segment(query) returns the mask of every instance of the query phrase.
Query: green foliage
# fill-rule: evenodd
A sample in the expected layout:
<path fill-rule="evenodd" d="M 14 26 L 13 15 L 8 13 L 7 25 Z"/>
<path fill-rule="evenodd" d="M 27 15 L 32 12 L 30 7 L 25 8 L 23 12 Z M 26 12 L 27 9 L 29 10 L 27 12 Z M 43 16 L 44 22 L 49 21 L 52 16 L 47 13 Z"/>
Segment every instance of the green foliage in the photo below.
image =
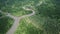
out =
<path fill-rule="evenodd" d="M 59 5 L 60 1 L 60 0 L 56 0 L 50 1 L 52 0 L 46 0 L 45 3 L 44 3 L 40 6 L 37 7 L 38 11 L 40 14 L 41 15 L 42 15 L 47 18 L 44 20 L 46 20 L 44 24 L 44 28 L 46 32 L 46 34 L 59 34 L 60 30 L 59 25 L 60 27 L 60 15 L 59 17 L 60 13 L 60 3 Z"/>
<path fill-rule="evenodd" d="M 45 1 L 45 3 L 42 4 L 42 5 L 37 7 L 39 13 L 40 12 L 40 14 L 51 18 L 58 18 L 59 19 L 60 17 L 59 15 L 60 15 L 60 11 L 59 11 L 59 8 L 60 8 L 59 6 L 60 6 L 60 5 L 57 4 L 57 1 L 53 0 L 53 1 L 49 0 L 47 1 L 47 0 Z M 59 8 L 58 8 L 59 7 Z"/>
<path fill-rule="evenodd" d="M 31 23 L 28 24 L 25 20 L 26 19 L 22 19 L 18 28 L 15 33 L 16 34 L 43 34 L 43 31 L 38 28 L 37 28 Z"/>
<path fill-rule="evenodd" d="M 22 9 L 23 6 L 27 6 L 28 5 L 28 6 L 34 6 L 35 9 L 37 10 L 36 13 L 34 16 L 30 17 L 25 20 L 23 19 L 23 20 L 21 20 L 19 27 L 17 29 L 15 34 L 59 34 L 60 31 L 60 0 L 0 0 L 0 9 L 5 12 L 8 12 L 11 13 L 16 16 L 16 15 L 19 16 L 19 15 L 25 15 L 25 14 L 28 14 L 32 12 L 29 12 Z M 5 18 L 2 18 L 0 19 L 1 26 L 0 26 L 1 28 L 0 28 L 0 31 L 1 33 L 0 34 L 2 34 L 5 33 L 9 28 L 12 25 L 10 23 L 13 23 L 8 19 L 8 17 Z M 42 5 L 39 6 L 36 6 L 39 3 L 39 1 L 43 1 Z M 26 22 L 27 19 L 30 19 L 32 22 L 28 24 L 29 21 Z M 39 26 L 40 29 L 37 28 L 32 23 L 36 24 L 36 26 Z M 0 14 L 0 16 L 2 16 L 2 14 Z M 42 28 L 43 30 L 41 30 Z M 2 25 L 2 24 L 4 24 Z M 8 25 L 10 25 L 8 26 Z M 22 13 L 23 12 L 23 13 Z M 3 26 L 3 27 L 2 27 Z"/>
<path fill-rule="evenodd" d="M 2 13 L 0 13 L 0 18 L 2 15 Z"/>
<path fill-rule="evenodd" d="M 21 8 L 24 6 L 33 4 L 33 1 L 26 0 L 28 1 L 24 0 L 1 0 L 0 2 L 1 6 L 1 10 L 4 12 L 8 12 L 12 14 L 12 15 L 19 16 L 20 16 L 31 13 L 30 11 L 26 11 Z M 2 6 L 2 4 L 3 4 L 3 5 Z M 22 13 L 21 14 L 21 12 L 22 12 Z"/>
<path fill-rule="evenodd" d="M 60 19 L 60 16 L 59 15 L 60 15 L 60 4 L 59 3 L 60 1 L 59 0 L 45 0 L 45 2 L 43 2 L 41 6 L 37 6 L 35 7 L 39 11 L 36 11 L 36 15 L 33 16 L 27 19 L 33 20 L 32 23 L 34 23 L 34 24 L 39 24 L 37 26 L 40 26 L 40 28 L 42 28 L 43 29 L 43 33 L 42 34 L 59 34 L 60 31 L 60 27 L 59 26 L 60 26 L 60 20 L 59 19 Z M 24 31 L 24 29 L 22 29 L 22 32 L 24 31 L 24 33 L 23 34 L 25 34 L 26 31 L 28 34 L 40 34 L 40 33 L 37 33 L 38 31 L 36 30 L 36 32 L 34 32 L 35 31 L 35 29 L 32 28 L 32 27 L 30 27 L 31 25 L 27 27 L 25 24 L 25 23 L 27 23 L 26 21 L 25 23 L 22 21 L 23 24 L 22 24 L 22 27 L 26 28 L 26 30 Z M 19 33 L 21 30 L 20 31 L 18 31 L 19 29 L 18 29 L 16 33 L 21 34 L 21 33 Z M 40 30 L 39 32 L 41 32 L 41 29 Z M 42 19 L 41 17 L 43 17 Z M 30 33 L 33 32 L 33 33 Z M 23 25 L 24 24 L 24 26 Z M 29 28 L 31 28 L 29 29 Z M 31 29 L 33 29 L 31 30 Z M 25 20 L 24 21 L 25 21 Z M 32 24 L 33 25 L 33 24 Z M 20 27 L 21 27 L 21 26 Z M 34 27 L 34 26 L 33 26 Z M 28 30 L 27 29 L 28 29 Z M 28 31 L 28 32 L 27 32 Z"/>
<path fill-rule="evenodd" d="M 11 18 L 7 17 L 3 17 L 1 18 L 0 19 L 0 34 L 4 34 L 8 31 L 12 24 L 13 20 Z"/>
<path fill-rule="evenodd" d="M 59 23 L 60 20 L 47 18 L 45 24 L 44 23 L 44 28 L 47 34 L 59 34 L 60 29 L 59 25 L 60 27 L 60 21 Z"/>
<path fill-rule="evenodd" d="M 53 7 L 51 6 L 47 6 L 51 4 L 49 3 L 45 3 L 47 4 L 42 4 L 42 5 L 37 7 L 39 12 L 42 14 L 47 15 L 53 12 L 50 10 L 53 10 Z M 49 12 L 49 13 L 48 14 L 48 12 Z"/>

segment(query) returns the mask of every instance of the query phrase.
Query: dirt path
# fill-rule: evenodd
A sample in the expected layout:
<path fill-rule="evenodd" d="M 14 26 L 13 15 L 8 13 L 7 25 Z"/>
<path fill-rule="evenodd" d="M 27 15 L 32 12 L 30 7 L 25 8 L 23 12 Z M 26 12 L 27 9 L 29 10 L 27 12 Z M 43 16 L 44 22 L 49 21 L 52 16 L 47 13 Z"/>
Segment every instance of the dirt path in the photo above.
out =
<path fill-rule="evenodd" d="M 18 17 L 14 16 L 9 13 L 6 14 L 7 13 L 4 13 L 0 10 L 1 13 L 5 14 L 7 15 L 5 16 L 7 16 L 14 19 L 14 22 L 12 26 L 8 31 L 8 32 L 5 33 L 8 34 L 14 34 L 14 33 L 16 30 L 18 26 L 20 21 L 22 18 L 31 16 L 35 14 L 35 11 L 31 9 L 24 7 L 22 7 L 23 9 L 28 11 L 32 11 L 32 13 L 27 15 L 25 15 Z M 37 6 L 39 6 L 43 3 L 41 1 Z M 1 16 L 0 18 L 2 18 Z M 3 15 L 3 17 L 4 17 L 4 16 Z"/>
<path fill-rule="evenodd" d="M 27 15 L 25 15 L 18 17 L 14 16 L 9 13 L 6 15 L 14 19 L 15 20 L 12 26 L 8 31 L 6 34 L 14 34 L 14 33 L 16 30 L 18 26 L 21 19 L 25 17 L 31 16 L 35 14 L 35 11 L 34 10 L 23 7 L 24 10 L 32 11 L 32 13 Z"/>

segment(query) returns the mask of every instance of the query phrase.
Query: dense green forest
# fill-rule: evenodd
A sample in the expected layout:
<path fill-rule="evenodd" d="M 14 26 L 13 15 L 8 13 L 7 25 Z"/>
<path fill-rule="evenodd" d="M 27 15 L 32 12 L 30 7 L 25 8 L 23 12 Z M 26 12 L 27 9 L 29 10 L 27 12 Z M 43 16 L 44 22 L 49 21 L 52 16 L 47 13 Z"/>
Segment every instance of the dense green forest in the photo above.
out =
<path fill-rule="evenodd" d="M 11 18 L 4 15 L 5 14 L 0 13 L 0 34 L 4 34 L 8 31 L 11 26 L 13 22 L 13 18 L 12 20 Z"/>
<path fill-rule="evenodd" d="M 23 18 L 23 19 L 22 18 L 19 24 L 20 24 L 16 30 L 15 34 L 60 34 L 60 0 L 0 0 L 0 10 L 1 10 L 6 13 L 7 12 L 11 13 L 12 15 L 14 15 L 14 16 L 22 16 L 22 15 L 26 15 L 26 14 L 32 13 L 32 12 L 29 12 L 21 8 L 25 6 L 32 6 L 32 9 L 35 10 L 36 13 L 35 15 L 29 17 Z M 12 26 L 13 23 L 13 19 L 9 17 L 7 17 L 5 14 L 0 13 L 0 17 L 2 17 L 2 18 L 0 18 L 0 34 L 5 34 L 9 29 Z M 42 1 L 42 4 L 41 5 L 38 5 L 38 4 L 40 4 L 41 1 Z M 2 17 L 3 15 L 4 17 Z M 38 6 L 37 5 L 38 5 Z"/>

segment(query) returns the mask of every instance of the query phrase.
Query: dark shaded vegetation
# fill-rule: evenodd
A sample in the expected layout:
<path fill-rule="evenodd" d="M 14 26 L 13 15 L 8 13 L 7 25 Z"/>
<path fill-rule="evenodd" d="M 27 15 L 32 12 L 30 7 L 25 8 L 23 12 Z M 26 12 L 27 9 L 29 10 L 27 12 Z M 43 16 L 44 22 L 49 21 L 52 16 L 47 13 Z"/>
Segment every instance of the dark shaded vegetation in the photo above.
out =
<path fill-rule="evenodd" d="M 12 20 L 11 18 L 7 17 L 2 17 L 4 18 L 0 18 L 0 34 L 5 34 L 11 26 L 13 21 Z"/>
<path fill-rule="evenodd" d="M 0 13 L 0 18 L 2 15 L 2 13 Z"/>
<path fill-rule="evenodd" d="M 5 14 L 0 13 L 0 18 L 1 16 L 0 21 L 0 34 L 6 34 L 6 33 L 9 29 L 11 26 L 13 21 L 14 20 L 6 16 L 3 15 Z M 4 17 L 3 18 L 3 16 L 4 16 Z"/>
<path fill-rule="evenodd" d="M 0 0 L 0 10 L 4 5 L 5 7 L 5 1 L 8 1 L 6 0 Z"/>
<path fill-rule="evenodd" d="M 44 24 L 44 29 L 46 32 L 46 34 L 59 34 L 60 30 L 60 26 L 59 28 L 60 24 L 60 0 L 46 0 L 45 3 L 44 3 L 40 6 L 37 7 L 38 11 L 40 14 L 41 15 L 43 15 L 43 17 L 46 17 L 46 20 Z"/>
<path fill-rule="evenodd" d="M 59 14 L 60 16 L 60 9 L 59 11 L 60 5 L 58 1 L 59 0 L 56 0 L 50 1 L 52 0 L 48 1 L 50 0 L 47 1 L 40 6 L 37 7 L 39 13 L 41 13 L 41 15 L 52 18 L 56 18 L 59 19 L 60 18 Z"/>
<path fill-rule="evenodd" d="M 60 30 L 60 20 L 54 19 L 52 19 L 48 18 L 45 23 L 44 26 L 44 28 L 47 34 L 59 34 Z"/>

